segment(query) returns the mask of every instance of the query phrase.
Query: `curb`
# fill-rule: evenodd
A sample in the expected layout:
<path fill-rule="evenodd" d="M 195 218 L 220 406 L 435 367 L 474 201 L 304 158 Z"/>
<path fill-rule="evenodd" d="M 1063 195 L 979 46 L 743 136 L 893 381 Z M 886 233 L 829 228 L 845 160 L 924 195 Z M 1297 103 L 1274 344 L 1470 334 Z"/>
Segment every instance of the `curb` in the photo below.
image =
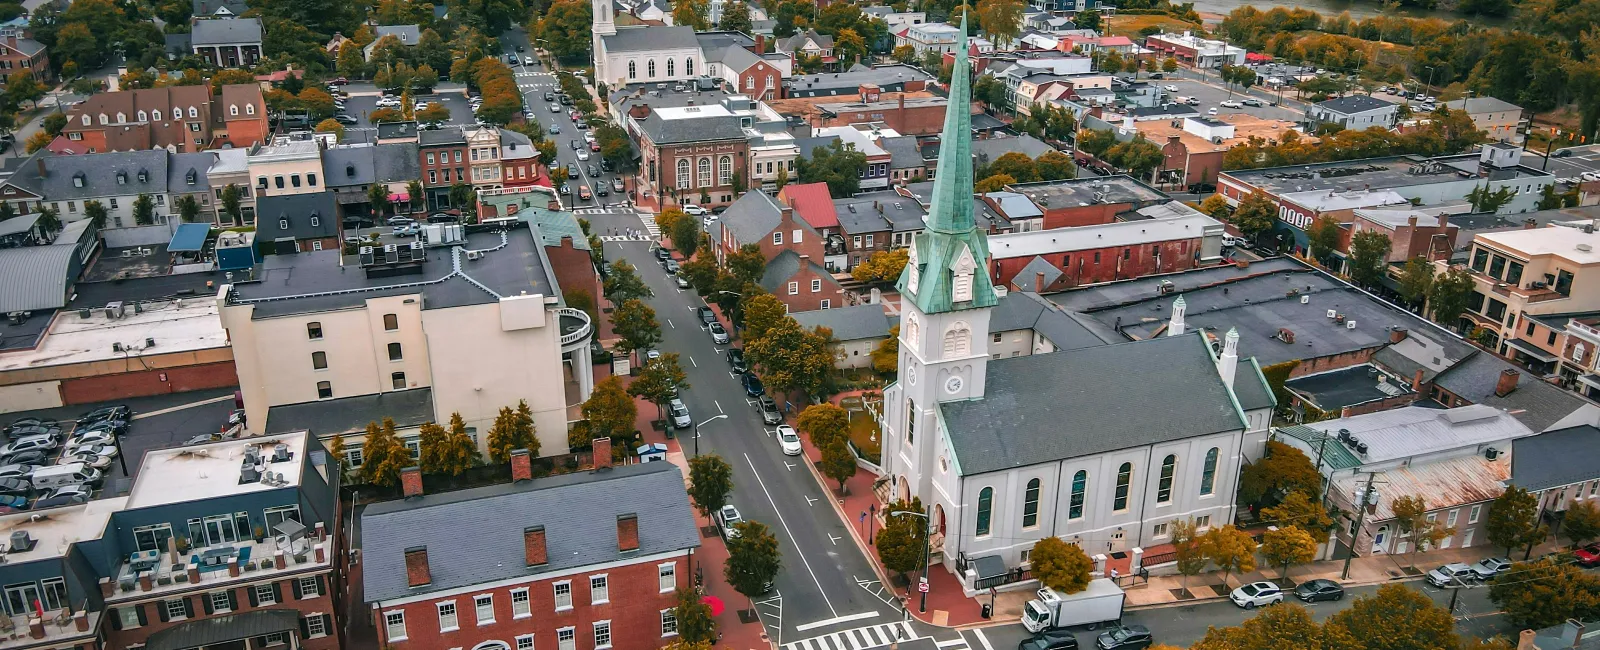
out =
<path fill-rule="evenodd" d="M 1212 596 L 1214 597 L 1198 598 L 1183 601 L 1125 606 L 1123 611 L 1142 611 L 1167 609 L 1198 604 L 1203 604 L 1228 600 L 1228 596 Z M 1346 589 L 1379 585 L 1395 582 L 1412 582 L 1422 580 L 1424 576 L 1407 576 L 1400 578 L 1392 578 L 1387 580 L 1342 582 L 1338 584 Z"/>

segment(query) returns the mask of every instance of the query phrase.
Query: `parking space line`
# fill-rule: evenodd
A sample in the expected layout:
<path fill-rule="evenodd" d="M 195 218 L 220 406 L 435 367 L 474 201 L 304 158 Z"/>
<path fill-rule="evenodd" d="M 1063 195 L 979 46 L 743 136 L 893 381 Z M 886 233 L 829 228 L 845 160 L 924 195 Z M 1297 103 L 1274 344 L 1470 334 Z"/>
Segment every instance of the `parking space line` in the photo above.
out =
<path fill-rule="evenodd" d="M 136 413 L 130 419 L 135 420 L 162 415 L 191 408 L 232 400 L 235 398 L 231 395 L 225 395 L 214 398 L 170 407 L 154 411 L 143 413 Z"/>

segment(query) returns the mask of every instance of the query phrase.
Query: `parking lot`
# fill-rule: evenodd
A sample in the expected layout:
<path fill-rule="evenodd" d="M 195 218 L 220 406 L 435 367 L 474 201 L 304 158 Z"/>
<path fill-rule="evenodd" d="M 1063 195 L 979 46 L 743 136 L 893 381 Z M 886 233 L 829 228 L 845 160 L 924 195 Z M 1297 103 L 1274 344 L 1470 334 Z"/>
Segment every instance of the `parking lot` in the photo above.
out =
<path fill-rule="evenodd" d="M 115 444 L 120 447 L 120 458 L 114 458 L 103 471 L 101 483 L 94 494 L 94 498 L 125 493 L 131 486 L 132 474 L 137 472 L 140 461 L 146 451 L 177 446 L 198 435 L 219 432 L 234 408 L 233 389 L 216 389 L 129 399 L 7 414 L 0 418 L 0 423 L 9 424 L 23 418 L 30 417 L 56 421 L 62 429 L 57 438 L 64 444 L 49 452 L 41 467 L 58 464 L 66 440 L 72 438 L 76 419 L 88 412 L 106 406 L 127 405 L 133 413 L 126 432 L 119 436 Z M 45 491 L 38 491 L 28 495 L 28 508 Z M 0 459 L 0 465 L 10 464 L 8 460 Z"/>
<path fill-rule="evenodd" d="M 1542 147 L 1537 150 L 1529 149 L 1523 152 L 1522 164 L 1535 169 L 1543 169 L 1553 175 L 1562 182 L 1577 182 L 1571 179 L 1581 179 L 1584 173 L 1600 173 L 1600 145 L 1582 145 L 1570 147 L 1554 147 L 1551 151 L 1551 157 L 1546 165 Z M 1566 155 L 1560 155 L 1565 150 Z"/>
<path fill-rule="evenodd" d="M 1170 79 L 1149 81 L 1165 90 L 1169 85 L 1177 91 L 1165 91 L 1168 97 L 1167 101 L 1176 101 L 1176 96 L 1195 97 L 1201 103 L 1194 107 L 1204 115 L 1210 108 L 1217 108 L 1219 114 L 1236 113 L 1244 113 L 1264 119 L 1273 119 L 1289 121 L 1298 121 L 1303 118 L 1302 112 L 1282 106 L 1271 106 L 1269 100 L 1263 100 L 1264 105 L 1259 107 L 1245 106 L 1241 108 L 1221 108 L 1220 103 L 1231 98 L 1227 90 L 1219 86 L 1188 79 Z M 1236 89 L 1231 94 L 1233 101 L 1241 101 L 1249 97 Z M 1258 93 L 1251 96 L 1261 99 Z"/>
<path fill-rule="evenodd" d="M 464 94 L 456 93 L 438 93 L 414 97 L 417 101 L 440 102 L 450 110 L 450 118 L 445 124 L 450 125 L 467 125 L 474 124 L 476 120 Z M 353 125 L 346 125 L 346 133 L 372 130 L 375 126 L 368 118 L 371 113 L 377 110 L 376 104 L 380 97 L 369 95 L 356 95 L 344 100 L 346 108 L 344 113 L 356 119 L 357 123 Z"/>

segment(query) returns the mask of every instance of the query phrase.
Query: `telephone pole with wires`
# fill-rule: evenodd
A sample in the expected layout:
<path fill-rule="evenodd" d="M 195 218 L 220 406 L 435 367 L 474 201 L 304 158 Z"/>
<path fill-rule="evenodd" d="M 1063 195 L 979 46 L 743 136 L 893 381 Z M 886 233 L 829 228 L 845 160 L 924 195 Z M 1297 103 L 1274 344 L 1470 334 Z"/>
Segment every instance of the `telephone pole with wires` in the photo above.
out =
<path fill-rule="evenodd" d="M 1359 499 L 1355 505 L 1358 513 L 1355 529 L 1351 537 L 1351 546 L 1344 562 L 1341 574 L 1341 580 L 1348 579 L 1349 571 L 1353 560 L 1356 555 L 1356 547 L 1364 525 L 1364 521 L 1368 506 L 1372 501 L 1375 472 L 1368 472 L 1368 479 Z"/>

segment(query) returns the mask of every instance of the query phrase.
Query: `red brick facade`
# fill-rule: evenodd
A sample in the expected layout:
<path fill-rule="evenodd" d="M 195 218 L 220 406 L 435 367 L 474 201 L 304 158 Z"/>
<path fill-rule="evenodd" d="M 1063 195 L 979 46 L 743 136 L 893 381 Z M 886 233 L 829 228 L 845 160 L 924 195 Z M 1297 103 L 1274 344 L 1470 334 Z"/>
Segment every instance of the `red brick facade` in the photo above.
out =
<path fill-rule="evenodd" d="M 264 99 L 259 84 L 225 85 L 221 95 L 213 96 L 208 85 L 171 87 L 100 93 L 71 108 L 62 134 L 50 148 L 59 152 L 84 153 L 143 150 L 172 146 L 178 153 L 194 152 L 229 144 L 240 148 L 265 142 L 270 131 Z"/>
<path fill-rule="evenodd" d="M 738 85 L 740 93 L 761 101 L 768 101 L 782 98 L 783 88 L 783 75 L 781 70 L 764 61 L 759 61 L 740 73 Z"/>
<path fill-rule="evenodd" d="M 1139 245 L 1068 251 L 1040 255 L 1063 272 L 1063 276 L 1056 282 L 1061 286 L 1072 286 L 1139 277 L 1159 273 L 1166 273 L 1197 268 L 1196 255 L 1201 246 L 1201 238 L 1186 239 Z M 1028 255 L 1008 258 L 993 257 L 990 264 L 995 285 L 1010 285 L 1015 276 L 1036 256 Z"/>
<path fill-rule="evenodd" d="M 843 289 L 825 269 L 811 262 L 817 258 L 803 259 L 798 271 L 775 286 L 773 294 L 788 307 L 788 312 L 810 311 L 826 308 L 837 308 L 845 306 Z"/>
<path fill-rule="evenodd" d="M 92 376 L 63 380 L 59 386 L 63 404 L 84 404 L 136 397 L 236 386 L 238 382 L 237 373 L 233 361 L 219 363 L 156 369 Z"/>
<path fill-rule="evenodd" d="M 0 36 L 0 76 L 8 76 L 27 69 L 36 80 L 43 82 L 49 79 L 50 74 L 47 50 L 36 42 L 26 38 L 20 39 L 13 33 Z M 27 54 L 30 45 L 38 48 L 31 54 Z"/>
<path fill-rule="evenodd" d="M 108 606 L 106 647 L 119 648 L 144 644 L 153 634 L 191 622 L 264 609 L 292 609 L 300 614 L 300 630 L 293 632 L 302 636 L 301 647 L 307 650 L 337 650 L 341 648 L 330 572 L 305 574 L 317 581 L 316 593 L 301 590 L 299 577 L 250 581 L 247 573 L 237 583 L 200 592 L 186 592 L 130 602 L 123 600 L 111 601 Z M 325 635 L 314 638 L 305 638 L 308 625 L 314 629 L 316 623 L 308 623 L 308 617 L 324 617 L 322 623 Z M 259 585 L 274 590 L 275 604 L 262 605 L 255 588 Z M 219 611 L 211 594 L 227 594 L 229 608 Z M 170 614 L 179 608 L 167 603 L 181 601 L 185 616 L 177 619 Z M 136 626 L 124 625 L 123 609 L 132 609 L 126 616 L 140 623 Z"/>
<path fill-rule="evenodd" d="M 663 635 L 663 612 L 675 608 L 677 588 L 688 586 L 689 572 L 688 553 L 642 558 L 631 564 L 591 568 L 507 584 L 474 587 L 420 597 L 414 601 L 397 604 L 380 603 L 371 611 L 380 646 L 400 650 L 433 650 L 470 649 L 484 642 L 498 641 L 516 649 L 518 637 L 533 635 L 533 648 L 564 648 L 557 634 L 570 628 L 574 650 L 597 650 L 595 623 L 609 622 L 612 650 L 655 650 L 675 640 L 675 633 Z M 388 618 L 395 613 L 403 613 L 404 638 L 390 638 Z M 454 603 L 454 627 L 442 629 L 441 604 Z M 555 586 L 564 584 L 570 604 L 557 609 Z M 493 612 L 487 623 L 478 617 L 478 600 L 489 597 L 485 612 Z M 604 581 L 603 601 L 595 602 L 597 589 L 591 585 L 596 578 Z M 522 593 L 526 592 L 527 608 L 520 614 Z M 663 578 L 664 567 L 671 567 L 671 574 Z M 661 583 L 669 578 L 671 583 L 664 590 Z"/>

